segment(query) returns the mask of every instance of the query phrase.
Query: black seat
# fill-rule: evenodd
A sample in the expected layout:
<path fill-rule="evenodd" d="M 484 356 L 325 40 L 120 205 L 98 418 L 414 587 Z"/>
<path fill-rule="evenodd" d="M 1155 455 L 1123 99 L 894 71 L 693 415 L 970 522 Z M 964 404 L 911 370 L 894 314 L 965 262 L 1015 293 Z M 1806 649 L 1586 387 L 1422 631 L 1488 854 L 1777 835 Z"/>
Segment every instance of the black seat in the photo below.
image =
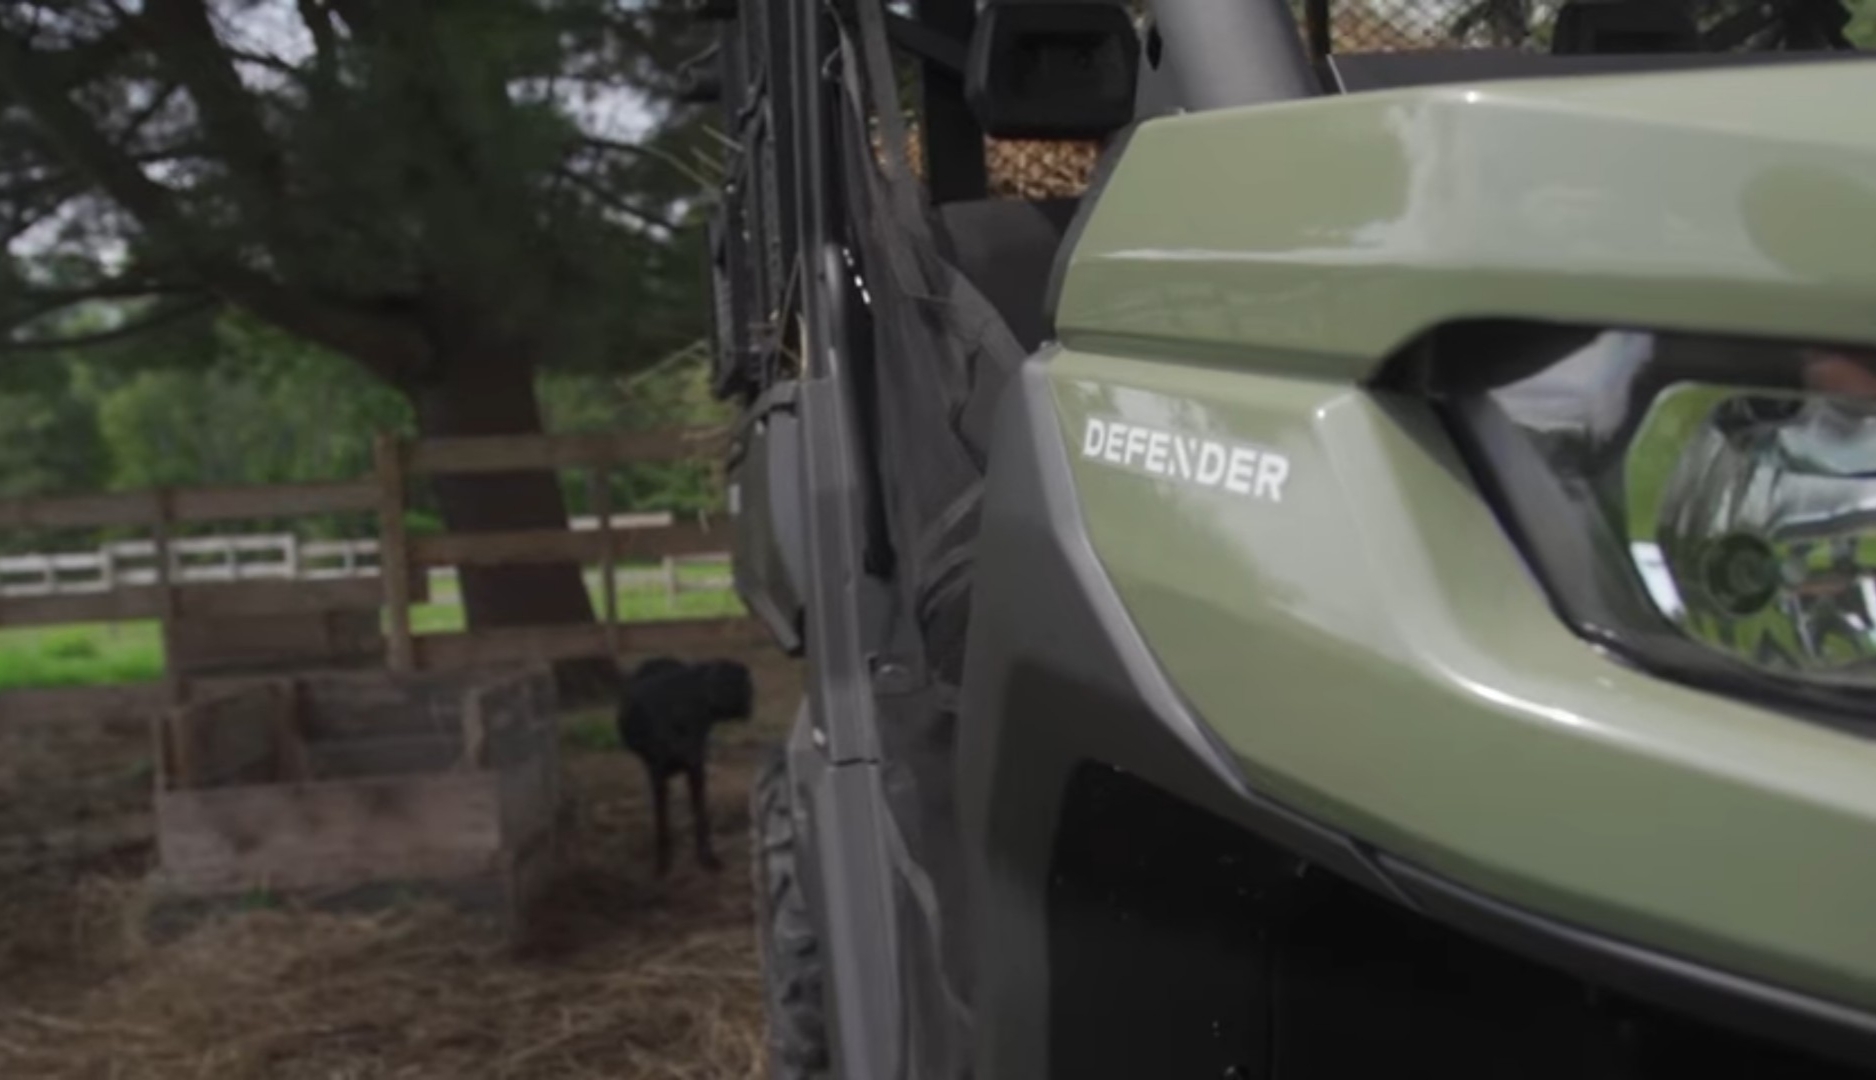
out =
<path fill-rule="evenodd" d="M 1071 197 L 1045 200 L 989 199 L 944 203 L 935 209 L 938 233 L 945 257 L 979 289 L 997 310 L 1026 350 L 1034 351 L 1048 333 L 1044 307 L 1053 262 L 1079 202 Z"/>

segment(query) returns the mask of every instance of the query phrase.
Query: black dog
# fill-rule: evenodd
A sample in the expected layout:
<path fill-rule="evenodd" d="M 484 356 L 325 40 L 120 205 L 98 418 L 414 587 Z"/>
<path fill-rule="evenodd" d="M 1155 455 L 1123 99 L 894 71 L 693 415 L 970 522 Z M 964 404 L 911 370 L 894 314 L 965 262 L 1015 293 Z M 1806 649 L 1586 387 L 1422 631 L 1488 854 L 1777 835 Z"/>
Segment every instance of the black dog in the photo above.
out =
<path fill-rule="evenodd" d="M 670 778 L 683 772 L 690 791 L 697 860 L 708 871 L 722 868 L 712 849 L 706 792 L 706 765 L 709 731 L 716 722 L 748 720 L 752 711 L 753 685 L 747 665 L 727 659 L 688 664 L 666 656 L 645 661 L 626 679 L 616 719 L 621 743 L 645 763 L 652 790 L 658 873 L 668 872 L 672 857 L 667 792 Z"/>

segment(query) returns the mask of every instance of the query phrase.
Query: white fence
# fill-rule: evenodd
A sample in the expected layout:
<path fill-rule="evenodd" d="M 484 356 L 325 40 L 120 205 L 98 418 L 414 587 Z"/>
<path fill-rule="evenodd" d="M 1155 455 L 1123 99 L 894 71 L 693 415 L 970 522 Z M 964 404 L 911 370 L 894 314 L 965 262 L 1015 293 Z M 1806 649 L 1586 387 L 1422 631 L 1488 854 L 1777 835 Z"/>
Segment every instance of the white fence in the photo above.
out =
<path fill-rule="evenodd" d="M 292 533 L 178 538 L 169 542 L 169 582 L 186 584 L 267 580 L 327 580 L 377 577 L 379 546 L 376 539 L 302 540 Z M 0 598 L 104 593 L 122 587 L 159 585 L 156 544 L 152 539 L 112 542 L 90 552 L 38 553 L 0 558 Z M 731 586 L 729 575 L 684 579 L 678 568 L 685 563 L 724 564 L 728 553 L 665 558 L 659 569 L 619 571 L 615 577 L 623 588 L 663 585 L 669 597 L 690 590 L 720 590 Z M 673 516 L 666 514 L 614 514 L 610 520 L 614 529 L 658 528 L 672 525 Z M 431 586 L 454 586 L 455 568 L 431 568 Z M 597 517 L 580 517 L 570 523 L 574 530 L 597 530 Z"/>
<path fill-rule="evenodd" d="M 368 539 L 304 542 L 292 534 L 192 537 L 169 542 L 169 581 L 179 584 L 260 580 L 318 580 L 376 576 L 377 541 Z M 113 542 L 91 552 L 68 552 L 0 557 L 0 598 L 99 593 L 122 587 L 159 585 L 156 543 L 150 539 Z"/>

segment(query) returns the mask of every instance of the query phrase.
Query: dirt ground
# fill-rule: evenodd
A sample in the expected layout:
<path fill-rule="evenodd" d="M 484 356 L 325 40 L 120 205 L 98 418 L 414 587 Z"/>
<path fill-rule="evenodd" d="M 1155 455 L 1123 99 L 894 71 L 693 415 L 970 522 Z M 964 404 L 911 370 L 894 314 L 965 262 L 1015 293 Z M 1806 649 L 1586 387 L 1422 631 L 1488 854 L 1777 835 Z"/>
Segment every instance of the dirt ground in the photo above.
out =
<path fill-rule="evenodd" d="M 366 1078 L 732 1078 L 761 1076 L 762 1025 L 748 871 L 747 791 L 764 749 L 784 732 L 802 689 L 796 665 L 767 650 L 747 654 L 759 686 L 756 722 L 718 729 L 710 804 L 725 869 L 715 876 L 695 867 L 684 844 L 669 878 L 652 874 L 648 799 L 639 765 L 609 740 L 609 717 L 593 712 L 564 718 L 568 821 L 559 875 L 536 926 L 519 946 L 505 945 L 491 923 L 435 906 L 412 904 L 368 914 L 329 914 L 261 904 L 157 945 L 142 934 L 142 876 L 150 866 L 148 736 L 140 730 L 9 733 L 0 743 L 0 1076 L 12 1080 L 223 1078 L 362 1080 Z"/>

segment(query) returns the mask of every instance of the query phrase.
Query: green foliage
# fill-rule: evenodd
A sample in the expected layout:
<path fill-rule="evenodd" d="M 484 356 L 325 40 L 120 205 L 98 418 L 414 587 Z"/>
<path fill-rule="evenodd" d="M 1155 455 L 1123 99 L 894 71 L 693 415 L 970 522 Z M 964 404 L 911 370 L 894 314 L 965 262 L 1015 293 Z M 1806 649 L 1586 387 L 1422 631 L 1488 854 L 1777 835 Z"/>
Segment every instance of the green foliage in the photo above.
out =
<path fill-rule="evenodd" d="M 1847 0 L 1846 5 L 1850 13 L 1850 20 L 1845 29 L 1846 37 L 1859 49 L 1876 49 L 1876 0 Z"/>
<path fill-rule="evenodd" d="M 122 490 L 164 485 L 184 486 L 283 483 L 356 477 L 370 471 L 373 437 L 378 430 L 412 431 L 410 410 L 401 397 L 348 360 L 302 344 L 250 319 L 232 316 L 218 328 L 215 352 L 209 363 L 192 368 L 153 368 L 133 374 L 98 401 L 98 423 L 112 463 L 110 486 Z"/>
<path fill-rule="evenodd" d="M 25 497 L 56 492 L 86 490 L 101 486 L 108 477 L 109 457 L 91 403 L 74 393 L 69 381 L 23 380 L 10 371 L 11 378 L 0 378 L 0 497 Z M 39 546 L 57 546 L 71 538 L 69 531 L 29 530 L 8 533 L 9 545 L 21 550 Z M 48 366 L 35 372 L 69 379 L 73 373 L 61 367 Z"/>
<path fill-rule="evenodd" d="M 734 413 L 710 395 L 707 361 L 700 350 L 685 350 L 661 365 L 629 379 L 609 380 L 577 373 L 546 373 L 537 381 L 547 430 L 558 433 L 570 433 L 686 427 L 707 428 L 729 423 Z M 724 497 L 716 468 L 707 462 L 633 464 L 618 470 L 612 478 L 611 501 L 615 511 L 667 511 L 683 516 L 719 511 Z M 594 513 L 584 475 L 571 472 L 563 478 L 563 489 L 572 514 Z"/>
<path fill-rule="evenodd" d="M 412 409 L 402 396 L 346 357 L 304 343 L 249 316 L 230 312 L 200 334 L 118 350 L 118 355 L 57 353 L 0 366 L 0 497 L 67 494 L 85 491 L 312 482 L 361 478 L 373 471 L 373 440 L 380 431 L 415 434 Z M 722 425 L 732 414 L 708 393 L 707 363 L 699 350 L 690 350 L 630 379 L 578 371 L 545 371 L 536 379 L 547 431 L 565 433 Z M 614 512 L 664 510 L 686 515 L 717 511 L 723 498 L 714 465 L 695 463 L 630 465 L 614 472 L 611 495 Z M 0 534 L 0 553 L 94 547 L 103 534 L 42 530 Z M 293 530 L 309 536 L 368 535 L 374 527 L 367 514 L 352 517 L 245 523 L 252 530 Z M 415 536 L 443 532 L 444 524 L 421 484 L 413 490 L 405 525 Z M 592 512 L 584 472 L 568 471 L 562 481 L 571 514 Z"/>
<path fill-rule="evenodd" d="M 53 360 L 24 361 L 0 364 L 0 499 L 97 489 L 108 482 L 110 470 L 109 453 L 99 429 L 88 372 L 78 363 Z M 70 543 L 77 535 L 70 530 L 14 530 L 0 537 L 0 552 L 57 547 Z"/>

